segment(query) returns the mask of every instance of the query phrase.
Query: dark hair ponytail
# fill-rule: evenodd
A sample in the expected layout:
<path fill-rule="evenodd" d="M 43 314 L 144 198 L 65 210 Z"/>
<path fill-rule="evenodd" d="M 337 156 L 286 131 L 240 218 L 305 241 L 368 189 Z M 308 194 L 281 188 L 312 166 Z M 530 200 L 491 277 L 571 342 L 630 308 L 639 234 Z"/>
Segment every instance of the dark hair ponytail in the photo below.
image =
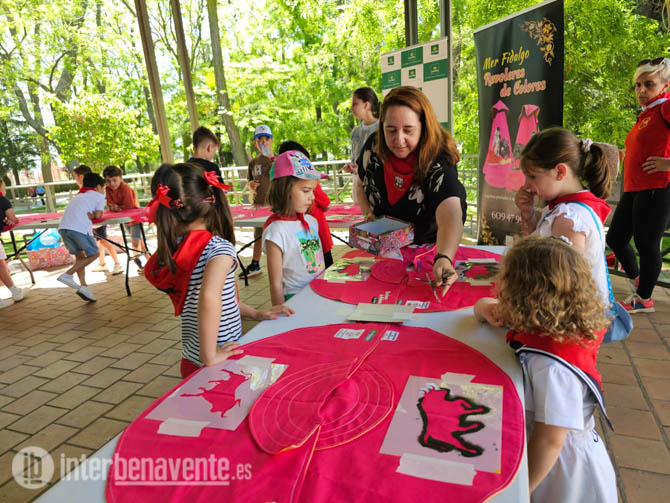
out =
<path fill-rule="evenodd" d="M 152 195 L 156 194 L 159 185 L 168 186 L 167 195 L 174 201 L 179 200 L 179 204 L 175 204 L 169 208 L 161 204 L 157 208 L 155 220 L 157 228 L 157 252 L 159 263 L 168 267 L 174 273 L 176 269 L 176 265 L 172 257 L 178 246 L 181 238 L 186 234 L 189 225 L 200 218 L 204 220 L 207 230 L 216 236 L 220 236 L 234 244 L 235 240 L 231 213 L 225 193 L 219 188 L 208 184 L 200 167 L 192 164 L 184 163 L 180 164 L 163 164 L 154 174 L 151 184 Z M 210 202 L 213 196 L 215 202 Z"/>
<path fill-rule="evenodd" d="M 584 180 L 588 185 L 590 191 L 599 198 L 606 199 L 610 194 L 612 182 L 616 177 L 618 166 L 618 150 L 616 146 L 604 143 L 593 143 L 589 140 L 579 140 L 572 132 L 560 127 L 551 127 L 543 130 L 531 137 L 521 154 L 520 161 L 522 170 L 526 172 L 532 167 L 546 170 L 550 170 L 560 163 L 566 164 L 580 180 Z"/>
<path fill-rule="evenodd" d="M 371 112 L 375 118 L 379 118 L 380 103 L 376 94 L 372 88 L 368 87 L 363 87 L 356 89 L 353 93 L 357 98 L 364 102 L 370 103 L 371 108 Z"/>
<path fill-rule="evenodd" d="M 587 183 L 591 192 L 599 198 L 606 199 L 611 195 L 611 190 L 612 184 L 618 173 L 619 156 L 617 147 L 613 145 L 605 143 L 593 143 L 587 148 L 582 150 L 582 161 L 581 176 Z M 580 143 L 580 148 L 586 144 L 583 139 Z"/>

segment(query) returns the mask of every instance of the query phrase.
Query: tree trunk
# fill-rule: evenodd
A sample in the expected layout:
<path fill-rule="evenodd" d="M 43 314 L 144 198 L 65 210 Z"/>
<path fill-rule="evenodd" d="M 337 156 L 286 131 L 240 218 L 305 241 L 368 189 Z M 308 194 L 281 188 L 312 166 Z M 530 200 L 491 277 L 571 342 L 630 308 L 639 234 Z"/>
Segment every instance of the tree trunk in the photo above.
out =
<path fill-rule="evenodd" d="M 219 35 L 219 31 L 217 7 L 217 0 L 207 0 L 208 15 L 209 19 L 210 33 L 217 91 L 218 104 L 229 139 L 234 162 L 237 166 L 242 166 L 247 164 L 247 156 L 241 141 L 239 131 L 233 117 L 230 107 L 225 78 L 222 54 Z"/>
<path fill-rule="evenodd" d="M 19 175 L 18 168 L 15 166 L 14 166 L 11 168 L 15 179 L 15 185 L 19 185 L 21 184 Z"/>
<path fill-rule="evenodd" d="M 153 106 L 152 100 L 149 88 L 145 85 L 142 86 L 145 98 L 145 102 L 147 109 L 147 111 L 153 132 L 157 135 L 158 131 Z"/>
<path fill-rule="evenodd" d="M 177 52 L 183 80 L 183 84 L 191 128 L 192 132 L 196 130 L 199 126 L 196 102 L 192 82 L 188 52 L 185 40 L 180 7 L 179 0 L 171 0 L 172 13 L 177 43 Z"/>

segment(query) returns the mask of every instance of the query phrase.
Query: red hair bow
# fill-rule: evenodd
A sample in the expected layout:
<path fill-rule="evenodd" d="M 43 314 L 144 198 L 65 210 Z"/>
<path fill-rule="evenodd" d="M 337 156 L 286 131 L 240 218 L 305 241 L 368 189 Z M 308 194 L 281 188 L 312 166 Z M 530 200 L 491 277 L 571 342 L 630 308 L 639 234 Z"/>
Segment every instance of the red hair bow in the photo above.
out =
<path fill-rule="evenodd" d="M 209 185 L 217 187 L 226 192 L 233 188 L 231 187 L 233 186 L 222 183 L 217 175 L 214 171 L 205 171 L 204 174 L 205 179 Z"/>
<path fill-rule="evenodd" d="M 159 184 L 157 189 L 155 198 L 157 199 L 159 203 L 166 207 L 170 209 L 174 207 L 179 208 L 183 207 L 183 205 L 179 199 L 173 199 L 169 197 L 168 193 L 170 189 L 169 187 L 161 184 Z"/>
<path fill-rule="evenodd" d="M 176 208 L 182 208 L 183 204 L 179 198 L 172 200 L 168 194 L 170 187 L 160 184 L 159 184 L 154 197 L 147 206 L 147 217 L 149 222 L 151 223 L 155 222 L 156 212 L 159 204 L 171 209 Z"/>

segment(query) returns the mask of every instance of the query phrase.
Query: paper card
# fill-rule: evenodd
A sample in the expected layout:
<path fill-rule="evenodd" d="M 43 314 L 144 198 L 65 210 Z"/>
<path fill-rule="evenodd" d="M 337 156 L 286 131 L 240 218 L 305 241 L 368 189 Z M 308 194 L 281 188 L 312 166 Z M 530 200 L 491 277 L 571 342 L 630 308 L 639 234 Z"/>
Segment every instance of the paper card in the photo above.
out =
<path fill-rule="evenodd" d="M 399 332 L 390 330 L 387 330 L 381 338 L 382 341 L 386 340 L 390 341 L 394 341 L 398 340 Z"/>
<path fill-rule="evenodd" d="M 357 321 L 361 321 L 399 323 L 411 319 L 414 308 L 413 306 L 404 306 L 392 304 L 372 304 L 360 303 L 353 312 L 348 315 L 348 320 Z"/>
<path fill-rule="evenodd" d="M 455 269 L 458 274 L 458 281 L 469 283 L 474 286 L 484 286 L 492 284 L 499 270 L 500 264 L 493 259 L 469 259 L 466 261 L 455 261 Z"/>
<path fill-rule="evenodd" d="M 165 399 L 149 414 L 146 418 L 162 421 L 159 433 L 181 436 L 193 436 L 197 433 L 197 425 L 234 431 L 247 416 L 252 405 L 260 394 L 280 377 L 286 369 L 288 365 L 272 363 L 275 359 L 245 355 L 241 360 L 228 360 L 217 365 L 203 368 Z"/>
<path fill-rule="evenodd" d="M 338 260 L 325 271 L 322 278 L 327 281 L 331 282 L 342 283 L 349 281 L 366 281 L 370 276 L 370 271 L 375 262 L 375 258 L 361 257 L 354 257 L 352 258 L 342 258 Z"/>
<path fill-rule="evenodd" d="M 405 302 L 405 306 L 408 306 L 413 308 L 414 309 L 427 309 L 431 303 L 428 301 L 409 300 Z"/>
<path fill-rule="evenodd" d="M 472 376 L 450 373 L 446 373 L 440 378 L 410 376 L 401 396 L 381 447 L 380 453 L 398 456 L 409 454 L 467 465 L 471 465 L 477 470 L 496 474 L 500 471 L 502 438 L 502 415 L 503 391 L 502 386 L 471 383 Z M 424 410 L 427 419 L 423 418 L 418 399 L 423 398 L 422 404 L 426 404 L 426 397 L 430 391 L 437 393 L 440 399 L 446 406 L 453 405 L 459 407 L 446 407 L 444 411 Z M 445 451 L 421 444 L 419 439 L 427 434 L 426 424 L 430 425 L 430 433 L 444 444 L 452 443 L 453 449 Z M 466 432 L 467 427 L 450 430 L 449 425 L 479 422 L 484 426 L 476 431 Z M 468 450 L 473 448 L 479 452 L 474 455 Z M 449 417 L 450 413 L 461 414 L 457 417 Z M 468 455 L 464 455 L 459 448 L 464 448 Z M 481 413 L 481 409 L 488 409 L 486 413 Z M 475 412 L 467 414 L 468 408 Z"/>
<path fill-rule="evenodd" d="M 344 329 L 344 328 L 337 331 L 334 335 L 335 338 L 348 339 L 359 339 L 365 331 L 365 329 L 356 330 L 350 329 Z"/>

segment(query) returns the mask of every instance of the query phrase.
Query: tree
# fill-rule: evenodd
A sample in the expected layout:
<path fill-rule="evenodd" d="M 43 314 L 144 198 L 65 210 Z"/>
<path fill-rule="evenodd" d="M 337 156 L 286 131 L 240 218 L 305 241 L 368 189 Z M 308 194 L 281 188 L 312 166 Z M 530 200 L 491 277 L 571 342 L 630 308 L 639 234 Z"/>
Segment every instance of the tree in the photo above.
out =
<path fill-rule="evenodd" d="M 10 117 L 5 113 L 0 113 L 0 178 L 4 178 L 8 172 L 12 172 L 15 184 L 20 184 L 19 171 L 39 164 L 40 155 L 37 137 L 23 121 Z"/>
<path fill-rule="evenodd" d="M 237 165 L 242 165 L 247 164 L 248 160 L 241 142 L 238 128 L 233 115 L 231 111 L 231 107 L 226 84 L 223 60 L 219 36 L 219 28 L 217 8 L 217 0 L 207 0 L 208 13 L 210 32 L 210 40 L 212 49 L 213 61 L 217 93 L 217 97 L 221 115 L 227 131 L 234 160 Z"/>
<path fill-rule="evenodd" d="M 63 159 L 67 162 L 77 162 L 86 164 L 97 170 L 101 170 L 105 165 L 114 164 L 124 166 L 127 161 L 137 160 L 142 164 L 155 158 L 158 145 L 157 137 L 148 126 L 138 126 L 138 111 L 126 108 L 119 100 L 98 95 L 86 95 L 66 103 L 55 102 L 54 112 L 57 125 L 50 130 L 50 138 L 59 146 Z"/>

